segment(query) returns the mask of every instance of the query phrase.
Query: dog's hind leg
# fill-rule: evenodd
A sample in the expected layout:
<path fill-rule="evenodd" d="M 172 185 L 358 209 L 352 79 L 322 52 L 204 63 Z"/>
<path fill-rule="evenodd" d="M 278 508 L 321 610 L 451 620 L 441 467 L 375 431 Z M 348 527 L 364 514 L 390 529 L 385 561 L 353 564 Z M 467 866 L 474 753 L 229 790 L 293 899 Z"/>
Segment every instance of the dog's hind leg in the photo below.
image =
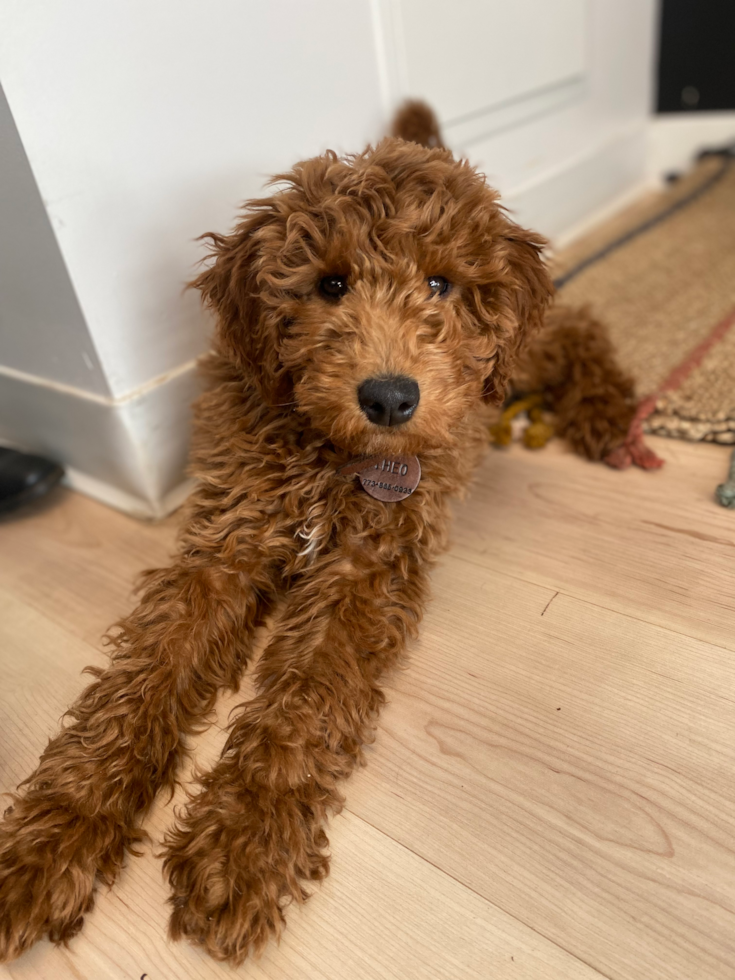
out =
<path fill-rule="evenodd" d="M 238 963 L 281 928 L 285 904 L 308 898 L 307 884 L 328 874 L 326 823 L 327 813 L 338 811 L 343 802 L 338 785 L 361 761 L 363 744 L 371 739 L 377 713 L 385 699 L 378 685 L 381 674 L 399 658 L 420 617 L 425 591 L 425 575 L 411 544 L 392 541 L 357 537 L 355 558 L 337 550 L 289 593 L 287 609 L 257 669 L 260 693 L 244 707 L 233 728 L 219 763 L 203 779 L 199 795 L 190 803 L 184 819 L 168 838 L 165 866 L 172 888 L 171 936 L 201 944 L 214 958 Z"/>
<path fill-rule="evenodd" d="M 93 903 L 96 880 L 111 883 L 122 866 L 126 851 L 142 838 L 138 822 L 161 787 L 173 785 L 177 764 L 185 749 L 184 741 L 212 708 L 219 688 L 236 686 L 249 649 L 249 636 L 262 618 L 263 603 L 259 596 L 272 590 L 272 576 L 260 557 L 242 548 L 229 568 L 219 554 L 191 546 L 172 567 L 147 573 L 142 602 L 120 625 L 113 641 L 116 649 L 107 670 L 93 670 L 96 678 L 70 710 L 68 725 L 49 743 L 35 772 L 30 776 L 0 825 L 0 959 L 11 959 L 44 935 L 63 943 L 76 934 Z M 218 541 L 220 552 L 227 542 Z"/>
<path fill-rule="evenodd" d="M 633 384 L 620 367 L 605 327 L 586 310 L 555 306 L 548 312 L 544 326 L 518 358 L 513 373 L 513 385 L 516 390 L 527 392 L 543 391 L 556 418 L 557 433 L 568 441 L 577 453 L 592 460 L 602 460 L 625 440 L 636 409 Z"/>

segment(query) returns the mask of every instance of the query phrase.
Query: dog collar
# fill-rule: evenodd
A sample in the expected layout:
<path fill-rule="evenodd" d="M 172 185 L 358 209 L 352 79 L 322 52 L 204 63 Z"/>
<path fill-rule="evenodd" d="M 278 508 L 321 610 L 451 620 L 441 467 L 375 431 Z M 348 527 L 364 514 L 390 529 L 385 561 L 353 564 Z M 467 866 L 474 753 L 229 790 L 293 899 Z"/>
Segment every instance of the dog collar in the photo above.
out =
<path fill-rule="evenodd" d="M 352 460 L 337 470 L 339 474 L 347 476 L 357 476 L 363 489 L 374 498 L 386 502 L 394 502 L 402 500 L 411 495 L 421 480 L 421 466 L 418 457 L 414 455 L 387 455 L 377 454 Z"/>

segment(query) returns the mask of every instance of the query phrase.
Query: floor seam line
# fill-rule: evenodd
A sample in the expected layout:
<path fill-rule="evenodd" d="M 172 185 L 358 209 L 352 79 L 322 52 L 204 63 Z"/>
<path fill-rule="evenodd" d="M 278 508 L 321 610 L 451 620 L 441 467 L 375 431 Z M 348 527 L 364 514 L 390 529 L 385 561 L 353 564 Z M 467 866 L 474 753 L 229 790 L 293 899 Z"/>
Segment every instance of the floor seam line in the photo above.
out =
<path fill-rule="evenodd" d="M 482 568 L 494 574 L 505 576 L 511 579 L 536 588 L 553 591 L 557 594 L 621 616 L 634 622 L 639 622 L 672 634 L 685 637 L 699 643 L 704 643 L 728 653 L 735 653 L 735 649 L 714 640 L 705 638 L 652 621 L 622 610 L 585 597 L 570 590 L 542 584 L 506 571 L 497 569 L 476 561 L 466 556 L 450 552 L 451 556 L 475 567 Z"/>
<path fill-rule="evenodd" d="M 474 895 L 492 908 L 497 910 L 566 954 L 584 965 L 604 980 L 615 980 L 608 974 L 603 972 L 598 968 L 531 925 L 507 910 L 453 874 L 382 829 L 346 805 L 343 810 L 394 843 Z"/>

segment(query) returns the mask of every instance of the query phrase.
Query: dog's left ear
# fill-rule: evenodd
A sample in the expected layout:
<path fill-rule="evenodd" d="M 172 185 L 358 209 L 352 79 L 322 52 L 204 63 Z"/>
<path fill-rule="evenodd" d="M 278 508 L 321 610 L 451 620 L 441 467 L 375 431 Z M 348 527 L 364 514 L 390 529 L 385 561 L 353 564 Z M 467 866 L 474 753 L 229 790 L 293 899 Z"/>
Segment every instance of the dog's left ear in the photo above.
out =
<path fill-rule="evenodd" d="M 553 284 L 542 256 L 542 252 L 547 243 L 540 235 L 507 221 L 505 231 L 496 243 L 497 255 L 503 270 L 500 278 L 483 291 L 487 299 L 485 314 L 491 321 L 491 332 L 496 344 L 491 370 L 484 384 L 483 399 L 497 404 L 503 401 L 517 355 L 543 323 L 545 312 L 554 292 Z"/>

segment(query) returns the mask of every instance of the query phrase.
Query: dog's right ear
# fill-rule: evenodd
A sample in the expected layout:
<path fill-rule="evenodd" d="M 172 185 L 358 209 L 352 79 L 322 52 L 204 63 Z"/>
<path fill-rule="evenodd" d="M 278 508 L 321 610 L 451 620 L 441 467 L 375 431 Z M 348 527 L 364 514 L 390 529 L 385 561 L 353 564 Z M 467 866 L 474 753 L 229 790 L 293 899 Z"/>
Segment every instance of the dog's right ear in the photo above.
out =
<path fill-rule="evenodd" d="M 200 238 L 208 243 L 213 263 L 188 284 L 201 292 L 204 304 L 213 311 L 217 319 L 216 334 L 220 347 L 256 382 L 265 400 L 272 404 L 282 397 L 285 373 L 278 356 L 278 328 L 276 315 L 262 300 L 262 285 L 260 281 L 264 258 L 269 242 L 280 237 L 278 214 L 270 199 L 251 202 L 248 213 L 230 235 L 207 233 Z"/>

